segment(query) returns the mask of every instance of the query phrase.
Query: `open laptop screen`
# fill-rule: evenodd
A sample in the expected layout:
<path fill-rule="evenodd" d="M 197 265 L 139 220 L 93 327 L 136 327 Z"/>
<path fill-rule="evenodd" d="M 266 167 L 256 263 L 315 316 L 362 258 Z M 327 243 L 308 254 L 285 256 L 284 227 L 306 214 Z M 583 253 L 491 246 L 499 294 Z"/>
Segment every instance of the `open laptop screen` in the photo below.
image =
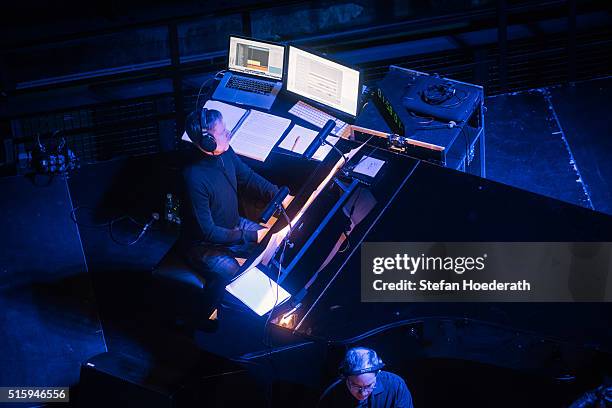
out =
<path fill-rule="evenodd" d="M 230 41 L 228 57 L 228 68 L 232 71 L 244 73 L 282 81 L 285 46 L 231 36 Z"/>

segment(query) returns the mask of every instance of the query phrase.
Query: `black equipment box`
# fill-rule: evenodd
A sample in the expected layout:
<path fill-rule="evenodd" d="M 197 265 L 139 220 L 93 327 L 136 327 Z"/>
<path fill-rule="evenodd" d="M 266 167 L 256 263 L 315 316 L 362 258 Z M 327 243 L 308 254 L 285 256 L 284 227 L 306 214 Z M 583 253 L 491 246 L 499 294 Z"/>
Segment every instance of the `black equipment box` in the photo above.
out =
<path fill-rule="evenodd" d="M 371 142 L 422 160 L 431 161 L 441 165 L 485 177 L 484 91 L 482 87 L 395 66 L 390 66 L 389 72 L 376 86 L 372 94 L 372 100 L 363 109 L 356 121 L 352 138 L 359 141 L 366 140 L 372 135 L 359 130 L 365 128 L 381 132 L 380 137 L 372 138 Z M 398 135 L 398 130 L 404 133 Z"/>
<path fill-rule="evenodd" d="M 466 122 L 474 111 L 481 98 L 481 93 L 477 87 L 437 76 L 423 75 L 408 75 L 409 80 L 404 87 L 393 87 L 393 83 L 401 73 L 395 72 L 387 77 L 379 86 L 386 90 L 402 93 L 398 97 L 398 107 L 400 103 L 405 109 L 400 111 L 404 112 L 411 116 L 430 117 L 436 120 L 449 122 L 453 121 L 459 124 Z"/>

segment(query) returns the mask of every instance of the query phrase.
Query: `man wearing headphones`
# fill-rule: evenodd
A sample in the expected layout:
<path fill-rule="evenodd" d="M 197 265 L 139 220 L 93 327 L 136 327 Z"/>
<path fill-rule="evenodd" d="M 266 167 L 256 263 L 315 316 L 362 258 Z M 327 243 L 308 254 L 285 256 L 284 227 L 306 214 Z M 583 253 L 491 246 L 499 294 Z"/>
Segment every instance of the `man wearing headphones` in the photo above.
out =
<path fill-rule="evenodd" d="M 319 407 L 358 407 L 381 408 L 413 408 L 411 395 L 403 379 L 393 373 L 382 371 L 384 364 L 373 349 L 362 347 L 356 347 L 348 350 L 340 367 L 341 378 L 328 387 L 320 398 Z"/>
<path fill-rule="evenodd" d="M 181 238 L 189 263 L 205 277 L 207 287 L 215 293 L 215 304 L 221 299 L 225 285 L 236 274 L 240 266 L 235 258 L 247 258 L 256 245 L 268 231 L 258 224 L 240 216 L 238 209 L 238 192 L 247 192 L 256 198 L 270 202 L 278 191 L 278 187 L 257 174 L 240 159 L 229 145 L 231 135 L 225 125 L 222 115 L 219 111 L 204 109 L 189 114 L 186 123 L 186 132 L 193 145 L 188 153 L 191 159 L 182 172 L 186 187 L 186 195 L 182 210 L 182 223 Z"/>

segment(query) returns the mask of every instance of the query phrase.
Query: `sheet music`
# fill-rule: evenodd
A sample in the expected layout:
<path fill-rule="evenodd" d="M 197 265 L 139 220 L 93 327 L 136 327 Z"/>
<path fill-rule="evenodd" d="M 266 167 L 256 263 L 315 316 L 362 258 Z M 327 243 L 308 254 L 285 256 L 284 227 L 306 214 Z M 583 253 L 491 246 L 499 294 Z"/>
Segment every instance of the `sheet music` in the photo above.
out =
<path fill-rule="evenodd" d="M 252 158 L 260 161 L 264 161 L 291 123 L 291 120 L 262 112 L 251 110 L 238 129 L 233 136 L 230 144 L 237 154 Z"/>
<path fill-rule="evenodd" d="M 309 145 L 314 141 L 319 132 L 305 128 L 296 124 L 279 145 L 279 147 L 300 154 L 304 154 Z M 313 160 L 322 161 L 326 158 L 327 154 L 333 149 L 329 144 L 323 144 L 315 152 L 312 157 Z M 330 135 L 326 137 L 326 141 L 334 145 L 335 145 L 340 138 Z"/>
<path fill-rule="evenodd" d="M 367 156 L 363 156 L 363 158 L 359 162 L 357 166 L 353 170 L 353 172 L 362 174 L 374 178 L 378 172 L 382 167 L 385 163 L 385 161 L 381 160 L 371 157 Z"/>
<path fill-rule="evenodd" d="M 299 154 L 303 154 L 311 143 L 313 142 L 317 135 L 318 131 L 311 130 L 296 124 L 287 135 L 279 145 L 280 148 L 294 152 Z"/>

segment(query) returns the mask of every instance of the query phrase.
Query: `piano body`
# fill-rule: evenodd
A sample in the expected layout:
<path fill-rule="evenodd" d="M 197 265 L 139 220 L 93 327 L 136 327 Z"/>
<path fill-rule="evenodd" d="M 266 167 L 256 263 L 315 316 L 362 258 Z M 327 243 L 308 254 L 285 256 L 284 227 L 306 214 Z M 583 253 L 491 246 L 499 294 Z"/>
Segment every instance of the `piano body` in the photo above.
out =
<path fill-rule="evenodd" d="M 331 341 L 341 341 L 358 336 L 385 325 L 432 316 L 469 318 L 499 323 L 500 312 L 509 321 L 503 321 L 516 329 L 536 330 L 548 335 L 571 335 L 593 333 L 576 329 L 582 325 L 591 325 L 584 316 L 595 318 L 610 310 L 609 304 L 552 303 L 487 303 L 361 303 L 360 298 L 360 246 L 362 242 L 406 242 L 601 241 L 612 241 L 612 217 L 465 173 L 422 161 L 371 145 L 363 145 L 351 160 L 331 177 L 322 191 L 293 226 L 285 249 L 280 245 L 267 265 L 266 272 L 293 296 L 287 302 L 273 309 L 272 321 L 277 321 L 290 310 L 294 316 L 293 332 Z M 275 156 L 269 167 L 257 169 L 273 180 L 277 172 L 292 175 L 295 184 L 290 186 L 296 197 L 287 210 L 289 218 L 293 219 L 337 163 L 339 156 L 332 150 L 324 162 L 318 164 Z M 366 155 L 386 162 L 374 178 L 363 177 L 350 171 Z M 359 146 L 357 142 L 342 139 L 338 145 L 345 153 Z M 280 217 L 267 237 L 287 226 Z M 308 168 L 279 171 L 278 165 L 285 166 L 289 164 Z M 601 329 L 596 335 L 604 342 L 607 331 Z M 267 239 L 260 246 L 266 247 Z"/>

